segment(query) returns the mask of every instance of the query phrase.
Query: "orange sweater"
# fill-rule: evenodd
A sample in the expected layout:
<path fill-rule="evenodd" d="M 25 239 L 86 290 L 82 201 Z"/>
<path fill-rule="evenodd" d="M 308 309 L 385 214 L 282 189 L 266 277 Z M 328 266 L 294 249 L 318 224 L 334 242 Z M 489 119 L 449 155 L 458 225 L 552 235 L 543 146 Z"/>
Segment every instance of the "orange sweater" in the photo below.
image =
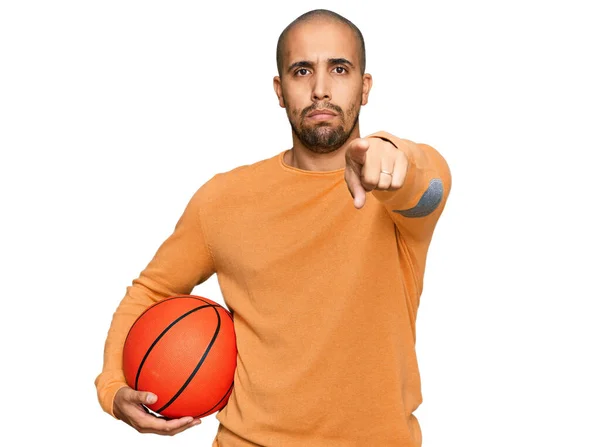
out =
<path fill-rule="evenodd" d="M 413 413 L 422 402 L 420 378 L 415 349 L 415 320 L 422 290 L 426 256 L 436 223 L 445 205 L 451 186 L 451 174 L 443 157 L 429 145 L 402 140 L 384 131 L 368 135 L 387 138 L 407 153 L 409 165 L 404 185 L 398 191 L 371 191 L 363 208 L 356 210 L 344 179 L 344 168 L 331 171 L 306 171 L 284 164 L 283 151 L 273 157 L 215 175 L 195 192 L 170 236 L 126 292 L 113 317 L 106 341 L 103 370 L 95 380 L 100 404 L 112 416 L 114 393 L 125 384 L 122 368 L 122 351 L 125 337 L 134 320 L 151 304 L 170 295 L 189 293 L 216 272 L 224 301 L 234 317 L 238 355 L 233 391 L 226 406 L 216 416 L 220 423 L 212 447 L 272 446 L 299 447 L 361 447 L 370 446 L 421 447 L 421 428 Z"/>

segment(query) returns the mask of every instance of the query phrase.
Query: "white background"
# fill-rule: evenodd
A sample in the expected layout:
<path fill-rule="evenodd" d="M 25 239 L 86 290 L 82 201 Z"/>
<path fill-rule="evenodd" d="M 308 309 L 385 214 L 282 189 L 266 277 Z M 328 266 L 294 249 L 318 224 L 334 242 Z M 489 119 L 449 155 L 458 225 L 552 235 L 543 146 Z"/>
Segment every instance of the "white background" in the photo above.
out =
<path fill-rule="evenodd" d="M 383 129 L 403 138 L 432 145 L 446 157 L 453 174 L 453 190 L 432 241 L 417 322 L 417 349 L 425 401 L 417 411 L 426 447 L 600 446 L 599 418 L 598 315 L 598 164 L 600 111 L 599 27 L 592 1 L 476 1 L 314 2 L 170 2 L 122 1 L 5 1 L 0 4 L 0 159 L 2 309 L 0 313 L 2 445 L 165 445 L 210 446 L 219 422 L 211 415 L 200 425 L 172 438 L 140 434 L 100 410 L 93 381 L 102 368 L 103 345 L 112 315 L 124 293 L 171 231 L 192 194 L 214 174 L 266 158 L 291 146 L 290 126 L 272 91 L 277 37 L 286 25 L 302 13 L 318 7 L 332 9 L 353 21 L 365 35 L 368 71 L 375 79 L 369 103 L 361 112 L 362 135 Z M 223 302 L 215 275 L 193 292 Z"/>

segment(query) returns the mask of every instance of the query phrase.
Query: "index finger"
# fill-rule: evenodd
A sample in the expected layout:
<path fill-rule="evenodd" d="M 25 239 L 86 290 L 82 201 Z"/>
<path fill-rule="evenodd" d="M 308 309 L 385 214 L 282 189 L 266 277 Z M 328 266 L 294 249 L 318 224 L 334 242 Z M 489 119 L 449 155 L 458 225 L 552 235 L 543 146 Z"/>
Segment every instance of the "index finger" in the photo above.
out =
<path fill-rule="evenodd" d="M 359 165 L 364 165 L 366 158 L 366 152 L 369 147 L 369 143 L 368 139 L 364 138 L 355 138 L 349 145 L 345 153 L 347 161 L 350 160 L 355 163 Z"/>
<path fill-rule="evenodd" d="M 354 170 L 350 169 L 346 169 L 345 174 L 345 178 L 349 191 L 352 196 L 355 207 L 359 209 L 363 206 L 366 200 L 366 192 L 362 185 L 358 174 Z"/>

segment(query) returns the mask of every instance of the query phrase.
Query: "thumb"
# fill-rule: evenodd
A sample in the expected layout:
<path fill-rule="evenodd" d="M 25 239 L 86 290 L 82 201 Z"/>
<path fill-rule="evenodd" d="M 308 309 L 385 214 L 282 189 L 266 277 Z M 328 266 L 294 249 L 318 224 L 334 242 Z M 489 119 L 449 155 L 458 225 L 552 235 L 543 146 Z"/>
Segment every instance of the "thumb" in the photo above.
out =
<path fill-rule="evenodd" d="M 158 397 L 154 394 L 150 392 L 142 391 L 135 391 L 133 395 L 132 396 L 132 401 L 143 404 L 152 404 L 156 402 Z"/>

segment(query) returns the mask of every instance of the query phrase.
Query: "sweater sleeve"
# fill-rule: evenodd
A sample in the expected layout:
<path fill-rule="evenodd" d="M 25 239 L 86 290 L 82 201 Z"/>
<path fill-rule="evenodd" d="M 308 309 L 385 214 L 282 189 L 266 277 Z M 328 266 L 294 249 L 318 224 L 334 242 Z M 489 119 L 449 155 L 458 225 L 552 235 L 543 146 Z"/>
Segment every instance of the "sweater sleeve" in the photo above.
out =
<path fill-rule="evenodd" d="M 384 206 L 396 226 L 400 242 L 411 258 L 416 277 L 421 278 L 424 273 L 426 255 L 435 227 L 444 208 L 451 189 L 452 179 L 448 164 L 442 155 L 435 149 L 429 145 L 399 138 L 387 132 L 381 131 L 367 136 L 367 138 L 376 137 L 386 139 L 406 154 L 408 162 L 407 173 L 402 187 L 395 191 L 386 191 L 372 190 L 371 194 Z M 423 286 L 418 278 L 419 289 Z"/>
<path fill-rule="evenodd" d="M 115 394 L 122 387 L 127 386 L 122 368 L 122 357 L 124 342 L 129 330 L 136 319 L 147 307 L 166 297 L 181 294 L 190 294 L 195 286 L 207 280 L 216 270 L 212 255 L 203 230 L 202 220 L 203 214 L 202 186 L 193 196 L 176 224 L 173 232 L 160 246 L 152 259 L 137 279 L 133 280 L 132 285 L 126 288 L 126 293 L 114 313 L 105 343 L 103 370 L 95 379 L 98 400 L 103 410 L 114 417 L 113 404 Z"/>

